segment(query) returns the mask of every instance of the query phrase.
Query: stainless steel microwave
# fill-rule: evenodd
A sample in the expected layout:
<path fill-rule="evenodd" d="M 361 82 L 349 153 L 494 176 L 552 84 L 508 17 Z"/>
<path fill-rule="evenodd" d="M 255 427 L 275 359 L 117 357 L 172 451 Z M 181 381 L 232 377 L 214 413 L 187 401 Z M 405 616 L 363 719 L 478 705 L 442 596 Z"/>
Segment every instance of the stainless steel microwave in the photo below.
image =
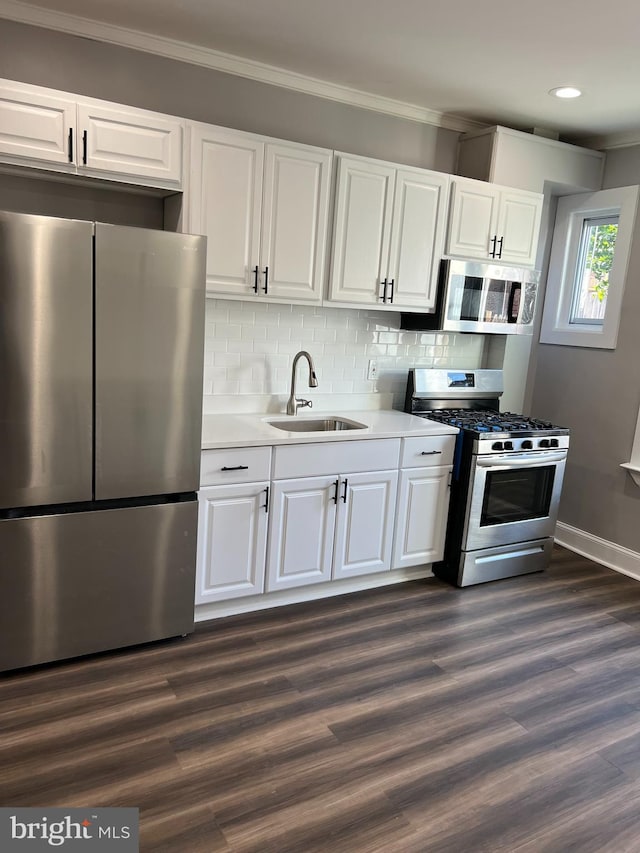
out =
<path fill-rule="evenodd" d="M 476 261 L 442 260 L 436 311 L 432 314 L 402 313 L 400 328 L 410 330 L 443 330 L 465 332 L 531 335 L 540 275 L 538 271 L 503 266 Z"/>

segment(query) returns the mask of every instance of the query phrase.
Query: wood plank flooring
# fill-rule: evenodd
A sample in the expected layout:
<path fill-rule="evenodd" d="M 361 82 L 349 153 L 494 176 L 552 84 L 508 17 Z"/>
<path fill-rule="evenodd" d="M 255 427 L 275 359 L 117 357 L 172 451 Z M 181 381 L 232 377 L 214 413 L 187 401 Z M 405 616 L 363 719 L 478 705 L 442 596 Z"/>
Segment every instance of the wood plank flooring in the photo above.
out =
<path fill-rule="evenodd" d="M 551 568 L 545 573 L 459 590 L 434 579 L 207 623 L 188 638 L 7 675 L 0 679 L 0 806 L 135 806 L 140 808 L 141 850 L 168 853 L 470 853 L 501 851 L 512 853 L 638 853 L 640 849 L 640 584 L 557 547 Z"/>

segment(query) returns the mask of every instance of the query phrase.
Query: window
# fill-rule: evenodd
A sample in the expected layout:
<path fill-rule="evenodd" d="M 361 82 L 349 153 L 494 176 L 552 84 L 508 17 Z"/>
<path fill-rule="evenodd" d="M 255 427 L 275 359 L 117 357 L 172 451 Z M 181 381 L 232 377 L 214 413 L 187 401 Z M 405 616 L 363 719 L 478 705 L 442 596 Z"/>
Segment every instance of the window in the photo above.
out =
<path fill-rule="evenodd" d="M 564 197 L 559 200 L 553 238 L 540 341 L 545 343 L 614 349 L 616 345 L 620 313 L 640 187 L 625 187 L 592 193 Z"/>
<path fill-rule="evenodd" d="M 619 215 L 584 219 L 578 254 L 578 259 L 574 283 L 571 310 L 569 320 L 570 324 L 584 324 L 603 325 L 606 310 L 609 276 L 613 260 L 619 221 Z"/>

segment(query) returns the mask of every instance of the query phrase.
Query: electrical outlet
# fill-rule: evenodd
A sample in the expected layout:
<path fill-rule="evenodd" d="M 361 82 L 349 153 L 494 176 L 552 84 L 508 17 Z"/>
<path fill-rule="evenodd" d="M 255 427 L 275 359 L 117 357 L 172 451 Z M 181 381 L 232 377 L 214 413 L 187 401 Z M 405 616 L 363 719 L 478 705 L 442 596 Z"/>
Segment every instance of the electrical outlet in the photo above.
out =
<path fill-rule="evenodd" d="M 368 365 L 367 380 L 376 380 L 378 375 L 378 369 L 377 362 L 374 358 L 368 361 Z"/>

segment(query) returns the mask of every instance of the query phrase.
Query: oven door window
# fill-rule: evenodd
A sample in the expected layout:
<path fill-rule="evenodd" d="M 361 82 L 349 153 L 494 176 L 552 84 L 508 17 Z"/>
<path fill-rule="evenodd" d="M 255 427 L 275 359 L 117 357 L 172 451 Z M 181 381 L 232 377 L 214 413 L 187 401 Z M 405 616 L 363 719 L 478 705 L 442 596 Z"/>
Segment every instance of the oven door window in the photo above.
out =
<path fill-rule="evenodd" d="M 549 515 L 554 481 L 555 465 L 538 467 L 522 468 L 494 471 L 487 471 L 480 527 L 542 518 Z"/>

